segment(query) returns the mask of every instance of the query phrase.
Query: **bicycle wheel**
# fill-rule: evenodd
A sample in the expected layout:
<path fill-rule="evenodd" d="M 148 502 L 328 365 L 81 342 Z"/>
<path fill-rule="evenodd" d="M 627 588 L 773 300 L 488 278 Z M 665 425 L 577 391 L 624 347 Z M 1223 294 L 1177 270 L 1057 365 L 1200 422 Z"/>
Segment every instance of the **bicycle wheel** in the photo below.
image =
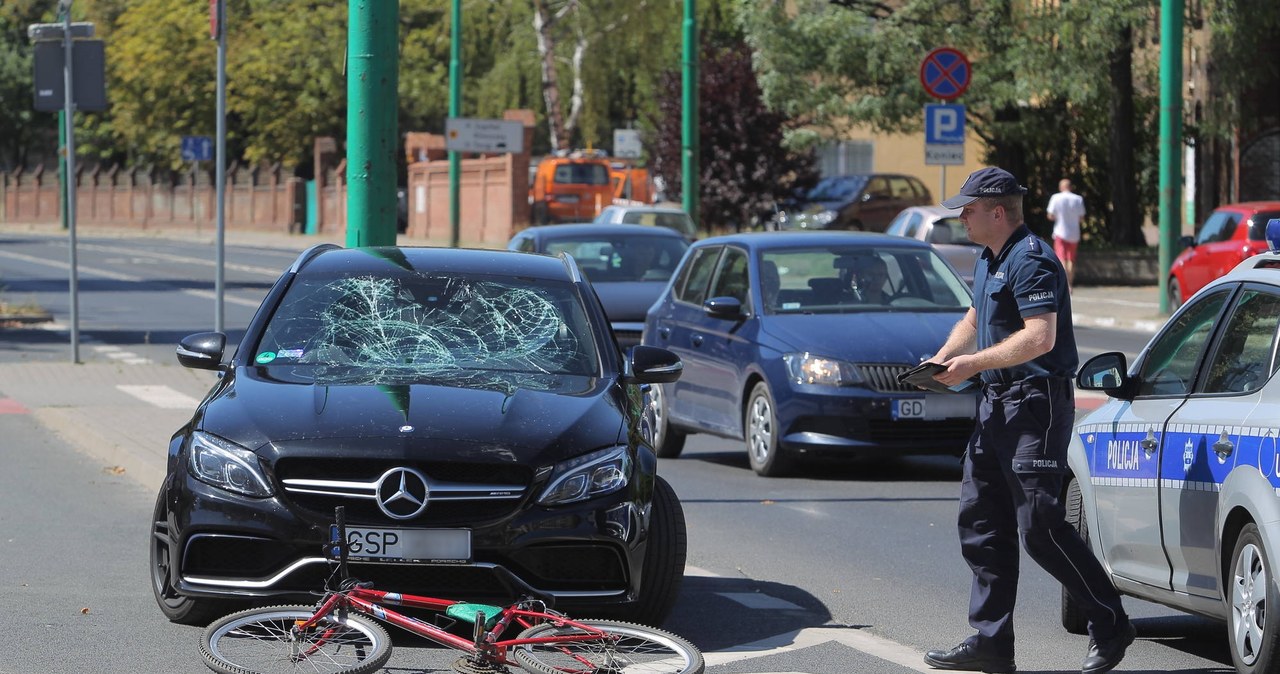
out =
<path fill-rule="evenodd" d="M 392 655 L 390 637 L 382 626 L 370 618 L 349 612 L 342 620 L 332 613 L 305 633 L 294 634 L 296 622 L 309 620 L 314 614 L 314 608 L 305 606 L 276 606 L 247 610 L 229 615 L 211 624 L 204 633 L 200 643 L 200 650 L 209 668 L 223 674 L 270 674 L 276 672 L 323 672 L 331 674 L 361 674 L 380 669 Z"/>
<path fill-rule="evenodd" d="M 668 632 L 636 624 L 601 620 L 580 620 L 579 624 L 603 631 L 607 638 L 571 642 L 517 645 L 513 650 L 515 659 L 523 669 L 538 674 L 608 673 L 627 673 L 700 674 L 705 668 L 702 653 L 686 640 Z M 531 639 L 584 634 L 583 630 L 572 626 L 545 623 L 531 627 L 520 634 L 518 639 Z"/>

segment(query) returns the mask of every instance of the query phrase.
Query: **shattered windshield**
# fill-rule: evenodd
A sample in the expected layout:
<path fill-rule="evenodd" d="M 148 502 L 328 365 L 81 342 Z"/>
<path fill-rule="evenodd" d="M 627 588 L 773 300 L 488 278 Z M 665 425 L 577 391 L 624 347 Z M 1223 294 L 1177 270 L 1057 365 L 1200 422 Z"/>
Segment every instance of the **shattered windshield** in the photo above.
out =
<path fill-rule="evenodd" d="M 477 371 L 598 376 L 600 364 L 588 322 L 573 286 L 565 282 L 481 276 L 438 276 L 406 272 L 394 275 L 300 276 L 291 286 L 274 313 L 254 353 L 257 365 L 315 365 L 314 377 L 360 381 L 359 371 L 377 371 L 381 379 L 393 374 L 425 380 L 450 380 Z M 351 373 L 348 377 L 335 376 L 343 369 Z"/>

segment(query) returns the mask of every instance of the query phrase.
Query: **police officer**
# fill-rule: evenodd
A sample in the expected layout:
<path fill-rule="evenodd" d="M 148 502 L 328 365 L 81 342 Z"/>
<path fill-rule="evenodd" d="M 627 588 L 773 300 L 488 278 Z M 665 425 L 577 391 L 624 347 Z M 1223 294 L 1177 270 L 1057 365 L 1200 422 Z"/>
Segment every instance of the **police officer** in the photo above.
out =
<path fill-rule="evenodd" d="M 986 246 L 974 272 L 974 303 L 932 360 L 948 367 L 934 378 L 952 386 L 981 372 L 983 391 L 978 421 L 965 456 L 958 523 L 962 555 L 973 571 L 969 616 L 976 633 L 950 650 L 928 651 L 924 662 L 939 669 L 993 672 L 1015 672 L 1013 618 L 1019 571 L 1019 536 L 1030 557 L 1055 577 L 1087 614 L 1091 641 L 1081 669 L 1084 674 L 1101 674 L 1117 666 L 1136 634 L 1103 567 L 1066 519 L 1060 497 L 1074 415 L 1072 377 L 1078 364 L 1066 274 L 1050 246 L 1032 234 L 1023 222 L 1022 205 L 1025 190 L 1008 171 L 993 167 L 971 173 L 958 195 L 943 202 L 944 207 L 962 209 L 960 217 L 972 241 Z"/>

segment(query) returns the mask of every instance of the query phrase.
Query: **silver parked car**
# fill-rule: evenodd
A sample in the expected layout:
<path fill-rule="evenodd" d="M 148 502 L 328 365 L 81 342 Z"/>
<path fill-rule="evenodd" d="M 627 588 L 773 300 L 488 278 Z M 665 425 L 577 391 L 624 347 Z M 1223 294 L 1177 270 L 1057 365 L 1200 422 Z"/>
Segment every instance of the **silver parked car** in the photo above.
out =
<path fill-rule="evenodd" d="M 1091 545 L 1121 593 L 1223 621 L 1236 670 L 1248 674 L 1280 671 L 1280 614 L 1268 610 L 1280 602 L 1280 394 L 1280 253 L 1280 218 L 1267 227 L 1272 251 L 1242 261 L 1228 274 L 1210 283 L 1178 310 L 1129 366 L 1123 353 L 1104 353 L 1086 362 L 1076 378 L 1080 389 L 1105 391 L 1113 399 L 1078 422 L 1069 449 L 1069 477 L 1063 500 L 1070 520 Z M 1084 633 L 1085 621 L 1078 606 L 1064 595 L 1061 621 L 1069 631 Z"/>
<path fill-rule="evenodd" d="M 886 230 L 887 234 L 913 238 L 930 243 L 960 274 L 972 288 L 975 266 L 984 247 L 971 241 L 963 224 L 959 218 L 960 210 L 931 205 L 907 207 L 897 215 Z"/>
<path fill-rule="evenodd" d="M 691 241 L 697 239 L 697 227 L 688 213 L 679 208 L 660 206 L 634 206 L 612 205 L 603 209 L 593 222 L 599 224 L 632 224 L 665 227 L 679 232 Z"/>

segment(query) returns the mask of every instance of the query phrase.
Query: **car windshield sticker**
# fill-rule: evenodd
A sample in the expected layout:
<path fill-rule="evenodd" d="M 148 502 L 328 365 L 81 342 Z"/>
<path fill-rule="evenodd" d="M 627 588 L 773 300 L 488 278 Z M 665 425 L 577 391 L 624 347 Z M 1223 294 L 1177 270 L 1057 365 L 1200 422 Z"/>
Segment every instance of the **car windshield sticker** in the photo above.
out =
<path fill-rule="evenodd" d="M 276 352 L 276 358 L 287 358 L 294 359 L 301 358 L 304 352 L 304 349 L 281 349 Z"/>
<path fill-rule="evenodd" d="M 277 357 L 275 352 L 266 351 L 258 354 L 255 360 L 259 364 L 266 364 L 271 362 Z"/>

